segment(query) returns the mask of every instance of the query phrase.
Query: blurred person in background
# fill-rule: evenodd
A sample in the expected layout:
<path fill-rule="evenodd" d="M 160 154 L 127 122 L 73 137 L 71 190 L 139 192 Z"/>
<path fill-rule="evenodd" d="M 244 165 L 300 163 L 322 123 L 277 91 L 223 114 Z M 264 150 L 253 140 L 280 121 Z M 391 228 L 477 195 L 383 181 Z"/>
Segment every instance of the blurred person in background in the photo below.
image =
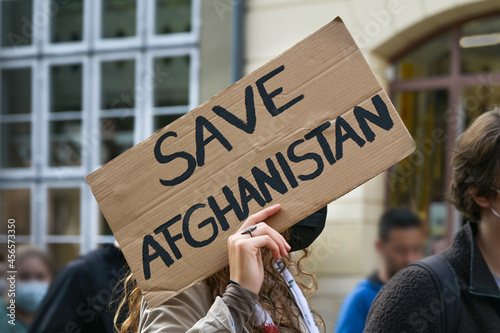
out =
<path fill-rule="evenodd" d="M 364 329 L 370 306 L 380 290 L 397 272 L 413 262 L 422 258 L 423 252 L 424 233 L 421 221 L 417 215 L 407 209 L 393 209 L 386 212 L 380 219 L 379 224 L 378 238 L 375 243 L 375 247 L 382 260 L 381 266 L 368 277 L 362 280 L 347 296 L 344 300 L 340 309 L 337 322 L 335 329 L 335 333 L 362 333 Z"/>
<path fill-rule="evenodd" d="M 126 270 L 126 262 L 117 242 L 105 244 L 100 248 L 70 262 L 58 272 L 41 306 L 31 327 L 29 332 L 76 332 L 83 333 L 90 332 L 94 333 L 107 332 L 113 332 L 113 319 L 115 315 L 115 299 L 124 292 L 117 283 L 124 278 Z"/>
<path fill-rule="evenodd" d="M 16 253 L 15 266 L 17 273 L 11 281 L 15 281 L 15 289 L 11 287 L 11 283 L 7 279 L 5 298 L 1 300 L 0 311 L 1 318 L 0 323 L 0 332 L 5 333 L 14 332 L 16 333 L 27 332 L 33 321 L 35 314 L 48 290 L 53 274 L 52 261 L 46 253 L 36 247 L 30 245 L 18 246 Z M 15 308 L 14 309 L 15 320 L 11 322 L 16 324 L 14 325 L 8 323 L 14 317 L 8 315 L 12 313 L 8 307 L 11 303 L 11 299 L 14 294 Z"/>
<path fill-rule="evenodd" d="M 470 220 L 455 235 L 452 245 L 443 252 L 439 269 L 454 272 L 459 284 L 453 288 L 453 282 L 441 281 L 445 287 L 438 288 L 431 272 L 420 266 L 412 265 L 399 272 L 381 291 L 371 307 L 365 332 L 409 332 L 438 332 L 453 331 L 458 333 L 473 332 L 489 333 L 500 332 L 500 165 L 500 109 L 481 114 L 457 141 L 452 160 L 453 173 L 451 185 L 450 198 L 458 210 Z M 449 313 L 450 306 L 457 305 L 457 310 Z"/>

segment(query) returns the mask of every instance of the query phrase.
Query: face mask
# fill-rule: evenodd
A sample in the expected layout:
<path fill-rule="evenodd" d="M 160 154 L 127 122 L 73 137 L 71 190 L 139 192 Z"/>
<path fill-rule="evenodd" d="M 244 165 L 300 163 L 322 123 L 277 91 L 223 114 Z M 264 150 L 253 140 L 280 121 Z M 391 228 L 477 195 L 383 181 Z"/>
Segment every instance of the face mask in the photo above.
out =
<path fill-rule="evenodd" d="M 288 252 L 298 251 L 310 246 L 323 230 L 325 225 L 327 212 L 327 207 L 325 207 L 316 212 L 302 220 L 297 223 L 289 228 L 290 238 L 289 243 L 292 249 Z"/>
<path fill-rule="evenodd" d="M 16 285 L 16 295 L 15 297 L 16 305 L 23 310 L 29 312 L 35 312 L 39 306 L 45 295 L 48 289 L 49 285 L 48 283 L 35 281 L 30 281 L 28 282 L 18 282 Z"/>

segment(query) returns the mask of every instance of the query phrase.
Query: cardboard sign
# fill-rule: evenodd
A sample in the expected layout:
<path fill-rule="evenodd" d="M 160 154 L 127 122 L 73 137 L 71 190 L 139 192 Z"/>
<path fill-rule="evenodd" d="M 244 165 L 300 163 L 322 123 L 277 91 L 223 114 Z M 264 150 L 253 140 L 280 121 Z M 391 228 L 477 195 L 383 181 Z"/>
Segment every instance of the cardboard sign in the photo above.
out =
<path fill-rule="evenodd" d="M 280 232 L 373 177 L 410 154 L 414 149 L 414 143 L 394 108 L 340 18 L 336 19 L 274 59 L 86 177 L 103 213 L 115 235 L 150 307 L 155 307 L 227 265 L 227 238 L 234 233 L 248 216 L 270 205 L 281 203 L 282 209 L 266 222 Z"/>

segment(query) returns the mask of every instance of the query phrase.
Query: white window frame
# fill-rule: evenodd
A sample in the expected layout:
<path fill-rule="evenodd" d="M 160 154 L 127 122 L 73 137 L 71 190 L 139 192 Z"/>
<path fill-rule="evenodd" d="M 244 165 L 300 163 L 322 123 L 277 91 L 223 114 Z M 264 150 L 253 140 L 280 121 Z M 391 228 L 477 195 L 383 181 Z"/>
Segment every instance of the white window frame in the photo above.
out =
<path fill-rule="evenodd" d="M 50 58 L 41 60 L 42 76 L 43 83 L 41 89 L 42 103 L 40 104 L 42 131 L 41 139 L 42 145 L 42 169 L 41 176 L 44 178 L 57 178 L 62 179 L 68 177 L 80 177 L 85 175 L 85 163 L 83 153 L 86 148 L 83 146 L 86 129 L 90 120 L 89 109 L 89 99 L 86 97 L 88 93 L 88 86 L 87 81 L 89 77 L 88 65 L 89 61 L 88 57 L 81 55 L 79 56 L 72 56 L 61 58 Z M 81 64 L 82 68 L 82 111 L 60 112 L 50 113 L 50 85 L 51 87 L 50 67 L 56 65 L 70 65 L 73 64 Z M 79 166 L 49 166 L 50 155 L 50 122 L 54 120 L 81 120 L 81 132 L 82 142 L 80 154 L 82 164 Z M 76 115 L 77 112 L 81 112 L 78 118 Z"/>
<path fill-rule="evenodd" d="M 84 235 L 87 228 L 86 218 L 87 206 L 86 198 L 84 196 L 84 189 L 87 184 L 81 180 L 65 180 L 64 182 L 56 180 L 49 180 L 41 184 L 41 190 L 43 193 L 40 202 L 43 213 L 39 215 L 39 223 L 41 227 L 41 239 L 43 248 L 46 249 L 48 243 L 73 243 L 78 244 L 81 250 L 82 247 Z M 80 217 L 79 235 L 53 235 L 48 233 L 48 218 L 49 190 L 52 189 L 80 189 Z"/>
<path fill-rule="evenodd" d="M 154 133 L 153 122 L 153 117 L 160 115 L 174 115 L 187 113 L 199 104 L 199 60 L 199 52 L 198 48 L 188 47 L 181 47 L 181 48 L 157 50 L 151 50 L 146 52 L 145 63 L 146 68 L 154 70 L 154 59 L 159 58 L 176 57 L 188 55 L 190 57 L 189 78 L 189 105 L 185 106 L 174 106 L 157 108 L 153 106 L 154 97 L 154 78 L 151 74 L 143 78 L 143 87 L 153 87 L 146 95 L 145 102 L 146 103 L 144 111 L 146 117 L 143 117 L 148 121 L 145 125 L 146 132 L 141 141 L 152 135 Z"/>
<path fill-rule="evenodd" d="M 140 116 L 141 107 L 138 104 L 136 98 L 137 88 L 141 73 L 142 55 L 139 51 L 131 51 L 129 52 L 107 53 L 95 55 L 93 62 L 94 74 L 92 80 L 92 110 L 97 110 L 95 119 L 96 123 L 94 128 L 100 131 L 101 129 L 100 122 L 102 118 L 134 117 L 134 138 L 133 143 L 134 145 L 140 142 Z M 130 108 L 107 110 L 102 110 L 101 107 L 101 74 L 101 63 L 104 62 L 120 61 L 121 60 L 134 60 L 135 64 L 135 74 L 134 91 L 134 108 Z M 96 170 L 103 165 L 100 163 L 101 143 L 100 141 L 98 146 L 92 150 L 93 157 L 92 170 Z"/>
<path fill-rule="evenodd" d="M 33 82 L 39 82 L 40 78 L 39 73 L 39 67 L 37 61 L 34 59 L 29 59 L 27 60 L 11 60 L 3 62 L 0 62 L 0 92 L 2 83 L 1 74 L 4 69 L 31 68 L 31 80 L 32 84 L 31 91 L 31 111 L 29 114 L 11 115 L 0 115 L 0 124 L 11 122 L 31 122 L 31 166 L 27 168 L 4 168 L 0 169 L 0 180 L 5 179 L 35 177 L 37 172 L 41 165 L 40 155 L 35 153 L 40 150 L 40 144 L 39 140 L 40 136 L 40 127 L 35 125 L 41 121 L 38 113 L 36 111 L 36 105 L 38 105 L 40 98 L 40 92 L 34 88 Z M 0 137 L 1 135 L 1 127 L 0 125 Z"/>
<path fill-rule="evenodd" d="M 73 42 L 51 43 L 50 39 L 51 29 L 50 21 L 53 15 L 51 15 L 51 6 L 58 3 L 51 1 L 42 1 L 42 7 L 46 15 L 46 28 L 41 30 L 42 46 L 42 53 L 49 55 L 56 55 L 80 53 L 90 49 L 89 38 L 92 31 L 92 16 L 88 14 L 91 9 L 92 1 L 84 1 L 82 3 L 82 41 Z"/>
<path fill-rule="evenodd" d="M 129 50 L 132 48 L 137 48 L 141 46 L 141 37 L 143 30 L 144 23 L 143 21 L 146 2 L 152 0 L 136 0 L 136 32 L 135 36 L 118 38 L 101 38 L 102 26 L 102 0 L 95 0 L 93 11 L 93 16 L 95 19 L 93 22 L 94 29 L 93 34 L 93 47 L 98 50 Z"/>
<path fill-rule="evenodd" d="M 21 235 L 17 233 L 15 239 L 16 243 L 30 243 L 38 245 L 41 245 L 41 243 L 36 241 L 35 236 L 38 232 L 39 235 L 39 226 L 35 222 L 35 213 L 37 208 L 34 199 L 33 201 L 35 190 L 36 183 L 28 181 L 13 181 L 4 183 L 6 182 L 0 184 L 0 191 L 7 190 L 26 190 L 26 189 L 30 191 L 30 219 L 29 223 L 30 227 L 30 235 Z M 0 235 L 0 243 L 7 243 L 7 235 Z M 2 223 L 7 223 L 7 221 L 2 221 Z"/>
<path fill-rule="evenodd" d="M 27 56 L 36 56 L 38 49 L 39 41 L 41 38 L 44 28 L 44 23 L 40 28 L 34 28 L 30 29 L 33 35 L 32 38 L 32 43 L 29 45 L 10 47 L 0 47 L 0 53 L 2 58 L 15 58 Z M 45 18 L 42 5 L 41 6 L 42 1 L 34 0 L 32 8 L 32 17 L 30 18 L 30 22 L 33 26 L 35 23 L 37 18 L 41 18 L 43 20 L 41 22 L 46 22 L 44 16 Z M 3 6 L 0 1 L 0 18 L 1 18 Z M 0 34 L 4 34 L 1 30 L 1 24 L 0 27 Z M 21 36 L 25 38 L 27 36 Z"/>
<path fill-rule="evenodd" d="M 189 45 L 197 43 L 200 38 L 201 20 L 199 19 L 201 16 L 201 0 L 191 0 L 191 31 L 187 32 L 167 34 L 156 34 L 155 31 L 155 13 L 157 0 L 149 0 L 147 3 L 147 9 L 145 13 L 146 30 L 147 36 L 146 40 L 148 45 L 155 46 L 161 46 L 169 44 L 184 45 Z"/>

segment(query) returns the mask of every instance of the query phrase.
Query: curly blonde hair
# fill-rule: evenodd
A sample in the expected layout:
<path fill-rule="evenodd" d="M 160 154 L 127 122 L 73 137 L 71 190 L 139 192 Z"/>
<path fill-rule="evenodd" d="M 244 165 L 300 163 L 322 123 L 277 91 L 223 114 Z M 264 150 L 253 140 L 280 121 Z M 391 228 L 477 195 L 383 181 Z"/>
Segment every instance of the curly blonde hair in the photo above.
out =
<path fill-rule="evenodd" d="M 261 250 L 264 267 L 264 280 L 259 295 L 259 303 L 270 315 L 278 329 L 282 328 L 295 333 L 300 333 L 299 322 L 300 311 L 294 302 L 293 297 L 281 273 L 274 268 L 275 260 L 267 247 Z M 124 288 L 124 294 L 119 304 L 115 319 L 115 329 L 120 333 L 128 333 L 137 332 L 140 314 L 140 307 L 142 298 L 141 291 L 131 271 L 123 280 Z M 310 254 L 310 250 L 304 249 L 300 258 L 295 259 L 293 254 L 281 259 L 284 268 L 288 268 L 308 300 L 317 289 L 317 281 L 315 275 L 304 271 L 303 266 Z M 213 302 L 217 296 L 222 297 L 229 279 L 229 265 L 207 278 L 203 281 L 211 292 Z M 254 333 L 263 333 L 261 327 L 256 326 L 253 315 L 245 326 L 248 331 Z M 311 309 L 318 325 L 326 332 L 325 323 L 317 311 Z M 121 324 L 117 324 L 119 317 L 125 318 Z M 285 239 L 289 239 L 289 233 L 284 232 Z"/>

